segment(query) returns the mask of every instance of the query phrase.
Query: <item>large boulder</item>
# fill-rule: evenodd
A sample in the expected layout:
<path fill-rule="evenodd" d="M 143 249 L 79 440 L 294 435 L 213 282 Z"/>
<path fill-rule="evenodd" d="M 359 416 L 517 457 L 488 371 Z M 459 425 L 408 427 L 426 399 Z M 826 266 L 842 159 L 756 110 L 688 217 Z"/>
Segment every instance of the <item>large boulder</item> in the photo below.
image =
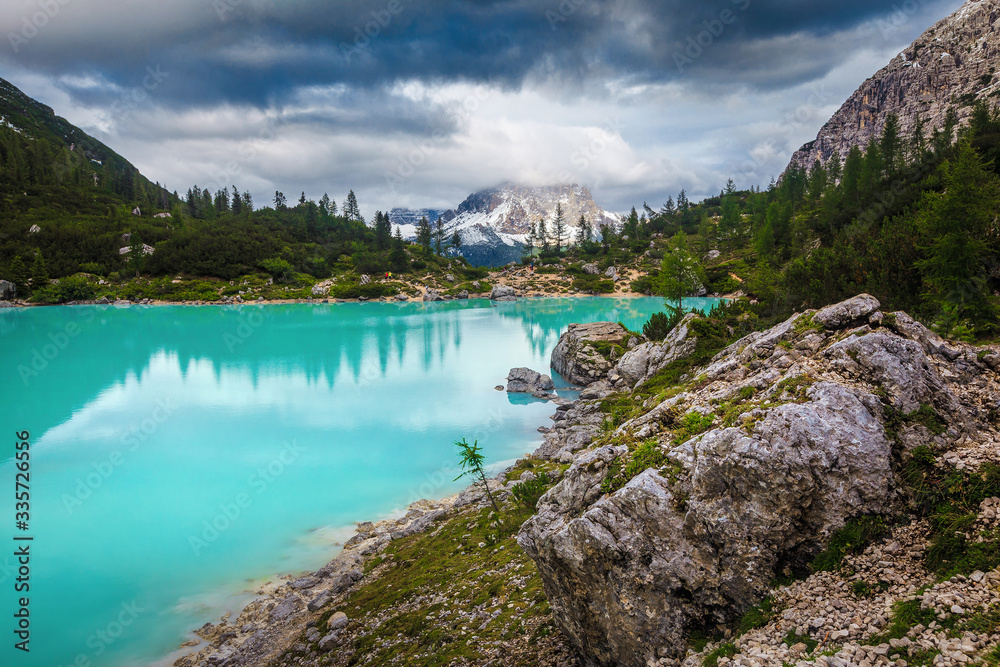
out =
<path fill-rule="evenodd" d="M 423 301 L 428 302 L 438 302 L 446 300 L 440 293 L 434 290 L 428 289 L 423 296 Z"/>
<path fill-rule="evenodd" d="M 538 373 L 530 368 L 512 368 L 507 377 L 507 393 L 527 393 L 542 398 L 551 398 L 554 384 L 550 376 Z"/>
<path fill-rule="evenodd" d="M 600 275 L 601 271 L 597 265 L 592 263 L 583 265 L 582 270 L 586 275 Z"/>
<path fill-rule="evenodd" d="M 525 524 L 518 535 L 518 543 L 537 564 L 557 622 L 591 665 L 644 666 L 664 651 L 675 659 L 683 656 L 691 628 L 732 621 L 766 594 L 775 575 L 786 565 L 807 563 L 822 541 L 856 514 L 889 512 L 894 506 L 891 444 L 878 418 L 877 398 L 830 382 L 812 386 L 807 403 L 789 403 L 770 410 L 749 433 L 739 428 L 715 429 L 668 451 L 674 480 L 651 468 L 611 495 L 603 495 L 600 488 L 616 452 L 608 448 L 577 458 L 563 480 L 539 500 L 539 513 Z"/>
<path fill-rule="evenodd" d="M 880 303 L 876 298 L 867 294 L 862 294 L 843 302 L 826 307 L 813 315 L 813 321 L 831 329 L 845 328 L 853 324 L 859 324 L 867 322 L 868 318 L 879 309 Z"/>
<path fill-rule="evenodd" d="M 311 292 L 313 296 L 324 296 L 329 294 L 331 288 L 329 286 L 321 284 L 317 284 L 312 288 Z"/>
<path fill-rule="evenodd" d="M 496 285 L 493 289 L 490 295 L 490 300 L 501 302 L 510 302 L 517 301 L 516 291 L 511 287 L 503 285 Z"/>
<path fill-rule="evenodd" d="M 15 284 L 6 280 L 0 280 L 0 300 L 14 299 L 16 295 L 16 288 Z"/>
<path fill-rule="evenodd" d="M 693 313 L 685 316 L 671 331 L 661 343 L 642 343 L 623 355 L 609 375 L 629 388 L 635 387 L 649 380 L 671 363 L 694 353 L 698 340 L 692 329 L 692 323 L 702 318 Z"/>
<path fill-rule="evenodd" d="M 613 366 L 613 361 L 598 348 L 606 348 L 613 345 L 621 345 L 630 335 L 620 324 L 608 322 L 581 324 L 570 324 L 566 333 L 563 334 L 551 355 L 551 364 L 553 369 L 572 384 L 584 386 L 605 378 Z"/>

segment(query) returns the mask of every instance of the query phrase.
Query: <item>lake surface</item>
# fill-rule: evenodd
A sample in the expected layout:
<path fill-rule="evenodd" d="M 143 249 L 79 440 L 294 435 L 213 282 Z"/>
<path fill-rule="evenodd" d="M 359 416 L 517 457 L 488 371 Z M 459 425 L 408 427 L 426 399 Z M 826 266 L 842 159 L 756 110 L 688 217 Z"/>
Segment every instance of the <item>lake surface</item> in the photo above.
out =
<path fill-rule="evenodd" d="M 52 667 L 67 665 L 119 667 L 150 664 L 192 637 L 189 631 L 249 601 L 249 592 L 271 575 L 317 569 L 332 558 L 358 521 L 388 517 L 416 499 L 448 496 L 467 485 L 456 481 L 455 439 L 478 439 L 495 472 L 538 445 L 554 406 L 497 392 L 511 367 L 526 366 L 548 373 L 550 352 L 569 323 L 612 320 L 636 330 L 664 305 L 661 299 L 531 299 L 494 307 L 485 301 L 415 304 L 250 305 L 239 307 L 58 307 L 0 311 L 0 420 L 8 442 L 0 457 L 0 602 L 1 664 Z M 15 433 L 30 432 L 30 515 L 26 531 L 15 526 Z M 27 655 L 13 648 L 18 598 L 29 597 L 31 650 Z M 30 593 L 17 593 L 17 546 L 30 545 Z M 685 306 L 707 308 L 716 300 L 692 299 Z"/>

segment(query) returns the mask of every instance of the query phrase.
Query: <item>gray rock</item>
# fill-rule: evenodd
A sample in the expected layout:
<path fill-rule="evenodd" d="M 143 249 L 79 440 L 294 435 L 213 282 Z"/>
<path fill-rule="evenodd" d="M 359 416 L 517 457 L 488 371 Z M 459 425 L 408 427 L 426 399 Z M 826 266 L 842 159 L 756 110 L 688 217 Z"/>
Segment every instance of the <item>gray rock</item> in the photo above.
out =
<path fill-rule="evenodd" d="M 905 414 L 910 414 L 926 404 L 934 408 L 936 412 L 952 421 L 963 423 L 968 422 L 969 418 L 956 397 L 948 388 L 938 372 L 934 369 L 920 344 L 915 341 L 904 339 L 879 330 L 860 337 L 852 336 L 831 346 L 825 353 L 834 368 L 840 369 L 847 374 L 860 376 L 867 381 L 880 386 L 888 393 L 894 407 Z"/>
<path fill-rule="evenodd" d="M 709 262 L 719 258 L 721 255 L 720 251 L 716 250 L 711 250 L 704 256 L 704 261 Z"/>
<path fill-rule="evenodd" d="M 409 296 L 405 294 L 401 293 L 396 295 L 395 299 L 398 301 L 402 302 L 407 301 L 409 300 Z"/>
<path fill-rule="evenodd" d="M 583 272 L 587 275 L 599 275 L 601 272 L 599 268 L 596 264 L 590 263 L 592 264 L 585 264 L 582 268 Z"/>
<path fill-rule="evenodd" d="M 572 384 L 584 386 L 605 378 L 613 366 L 610 360 L 604 356 L 594 347 L 593 343 L 608 343 L 619 346 L 629 334 L 620 324 L 607 322 L 585 324 L 570 324 L 566 333 L 563 334 L 551 356 L 551 364 L 553 369 Z"/>
<path fill-rule="evenodd" d="M 446 274 L 445 279 L 445 281 L 452 283 L 454 283 L 456 279 L 454 275 L 450 274 Z"/>
<path fill-rule="evenodd" d="M 368 285 L 372 282 L 370 277 L 366 274 L 365 274 L 361 276 L 360 280 L 360 284 L 363 285 Z"/>
<path fill-rule="evenodd" d="M 16 306 L 15 304 L 8 301 L 0 301 L 0 309 L 15 308 Z"/>
<path fill-rule="evenodd" d="M 463 290 L 458 293 L 458 294 L 456 298 L 459 300 L 467 300 L 470 298 L 470 294 L 467 290 Z"/>
<path fill-rule="evenodd" d="M 307 605 L 307 609 L 311 612 L 315 612 L 324 607 L 331 602 L 333 595 L 328 592 L 324 592 L 311 600 Z"/>
<path fill-rule="evenodd" d="M 438 302 L 446 300 L 440 293 L 434 290 L 428 289 L 423 296 L 423 301 L 428 302 Z"/>
<path fill-rule="evenodd" d="M 8 300 L 16 297 L 16 286 L 12 282 L 5 280 L 0 280 L 0 300 Z"/>
<path fill-rule="evenodd" d="M 503 285 L 496 285 L 493 289 L 490 295 L 490 301 L 508 302 L 517 301 L 516 292 L 513 288 Z"/>
<path fill-rule="evenodd" d="M 619 275 L 615 267 L 612 266 L 607 269 L 604 274 L 606 277 L 614 281 L 618 281 Z"/>
<path fill-rule="evenodd" d="M 323 652 L 328 652 L 339 644 L 340 630 L 336 630 L 331 632 L 320 640 L 318 646 L 319 650 Z"/>
<path fill-rule="evenodd" d="M 541 497 L 538 514 L 523 525 L 517 541 L 538 566 L 555 617 L 571 642 L 585 655 L 586 664 L 640 666 L 657 659 L 656 650 L 665 646 L 673 658 L 684 657 L 688 631 L 701 622 L 729 623 L 766 594 L 778 564 L 807 561 L 824 538 L 855 514 L 888 512 L 894 504 L 891 446 L 877 417 L 877 399 L 829 382 L 812 387 L 808 404 L 786 404 L 770 410 L 749 436 L 741 429 L 718 429 L 686 442 L 670 456 L 683 470 L 674 484 L 650 468 L 612 495 L 603 497 L 600 488 L 607 466 L 623 448 L 605 448 L 579 456 L 562 481 Z"/>
<path fill-rule="evenodd" d="M 614 371 L 621 379 L 627 387 L 632 388 L 647 381 L 672 362 L 690 355 L 696 350 L 697 338 L 694 334 L 691 326 L 693 322 L 701 318 L 694 314 L 687 314 L 661 343 L 643 343 L 625 353 L 615 366 Z"/>
<path fill-rule="evenodd" d="M 307 576 L 296 580 L 290 584 L 291 588 L 298 590 L 306 590 L 314 587 L 320 583 L 320 579 L 311 576 Z"/>
<path fill-rule="evenodd" d="M 551 378 L 547 375 L 541 374 L 528 368 L 513 368 L 509 373 L 507 377 L 507 393 L 520 393 L 543 394 L 554 390 L 554 384 Z"/>
<path fill-rule="evenodd" d="M 271 622 L 284 621 L 302 608 L 302 601 L 296 596 L 290 595 L 285 598 L 271 611 L 270 616 Z"/>
<path fill-rule="evenodd" d="M 344 612 L 335 612 L 328 621 L 328 628 L 331 630 L 340 630 L 346 627 L 350 621 Z"/>
<path fill-rule="evenodd" d="M 847 328 L 853 324 L 859 324 L 868 320 L 869 316 L 878 310 L 880 303 L 876 298 L 866 294 L 862 294 L 843 302 L 826 307 L 813 315 L 813 321 L 830 329 Z"/>
<path fill-rule="evenodd" d="M 328 295 L 330 291 L 330 287 L 317 284 L 312 288 L 311 292 L 313 296 L 323 296 Z"/>

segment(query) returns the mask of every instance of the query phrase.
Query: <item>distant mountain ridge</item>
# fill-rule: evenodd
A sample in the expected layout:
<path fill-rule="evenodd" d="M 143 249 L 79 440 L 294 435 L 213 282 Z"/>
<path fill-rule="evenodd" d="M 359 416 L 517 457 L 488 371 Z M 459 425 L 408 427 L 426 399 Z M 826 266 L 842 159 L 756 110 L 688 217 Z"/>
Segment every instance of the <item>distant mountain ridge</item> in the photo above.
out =
<path fill-rule="evenodd" d="M 837 151 L 843 160 L 852 146 L 864 147 L 872 138 L 880 135 L 890 114 L 894 113 L 899 117 L 901 138 L 909 140 L 919 119 L 923 120 L 926 134 L 944 126 L 949 108 L 955 108 L 960 126 L 971 117 L 972 105 L 978 99 L 988 99 L 995 105 L 1000 92 L 1000 0 L 968 0 L 957 12 L 933 25 L 887 65 L 861 85 L 857 90 L 823 127 L 815 140 L 806 144 L 793 155 L 789 165 L 809 169 L 817 159 L 824 163 Z"/>
<path fill-rule="evenodd" d="M 618 216 L 600 207 L 595 201 L 587 188 L 579 185 L 566 185 L 535 187 L 507 182 L 502 185 L 472 194 L 456 209 L 441 213 L 431 210 L 394 209 L 390 214 L 390 221 L 401 230 L 404 238 L 415 239 L 417 222 L 425 215 L 432 224 L 441 218 L 448 239 L 458 230 L 462 241 L 462 254 L 472 263 L 483 265 L 499 265 L 520 259 L 530 235 L 530 227 L 543 219 L 550 230 L 555 215 L 557 204 L 561 204 L 566 227 L 564 242 L 575 239 L 581 214 L 587 219 L 595 231 L 603 224 L 617 224 Z"/>

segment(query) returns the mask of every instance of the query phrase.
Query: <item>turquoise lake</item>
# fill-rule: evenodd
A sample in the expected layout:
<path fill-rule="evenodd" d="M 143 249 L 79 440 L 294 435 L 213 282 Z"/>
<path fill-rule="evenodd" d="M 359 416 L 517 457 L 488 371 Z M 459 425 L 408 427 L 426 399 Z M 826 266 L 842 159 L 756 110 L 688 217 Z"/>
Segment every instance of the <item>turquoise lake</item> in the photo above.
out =
<path fill-rule="evenodd" d="M 526 366 L 548 373 L 551 352 L 568 323 L 611 320 L 636 329 L 664 305 L 661 299 L 534 299 L 494 306 L 485 301 L 420 304 L 315 304 L 226 307 L 60 307 L 0 311 L 0 368 L 3 372 L 0 417 L 7 443 L 0 457 L 0 637 L 0 664 L 54 667 L 67 665 L 115 667 L 161 663 L 199 626 L 247 603 L 254 588 L 275 575 L 319 568 L 333 557 L 358 521 L 386 518 L 417 499 L 448 496 L 467 485 L 456 481 L 455 439 L 478 439 L 495 473 L 542 442 L 536 428 L 547 424 L 555 406 L 497 392 L 511 367 Z M 15 440 L 22 431 L 30 432 L 30 515 L 26 532 L 15 529 Z M 31 652 L 14 649 L 18 597 L 29 597 Z M 30 544 L 30 593 L 17 593 L 17 545 Z M 685 306 L 707 308 L 716 300 L 692 299 Z"/>

